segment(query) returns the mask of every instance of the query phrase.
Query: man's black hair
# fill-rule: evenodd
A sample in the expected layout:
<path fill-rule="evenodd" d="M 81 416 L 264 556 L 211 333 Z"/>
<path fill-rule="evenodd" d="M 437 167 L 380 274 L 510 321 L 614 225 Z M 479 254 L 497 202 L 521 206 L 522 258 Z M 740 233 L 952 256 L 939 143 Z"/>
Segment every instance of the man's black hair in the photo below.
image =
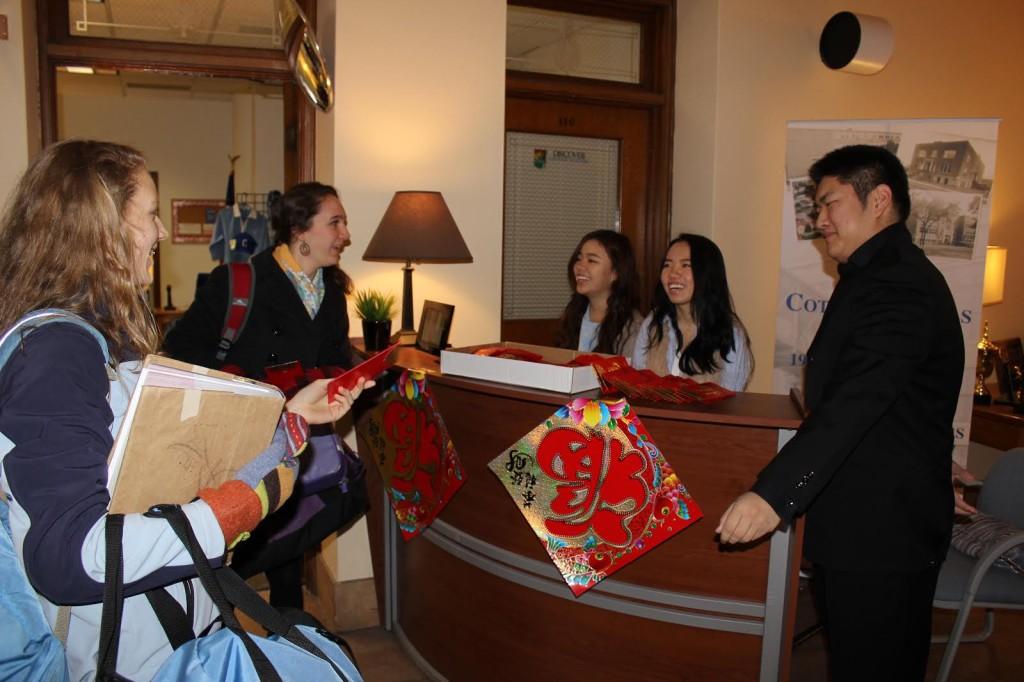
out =
<path fill-rule="evenodd" d="M 833 176 L 843 183 L 851 185 L 865 207 L 868 194 L 875 188 L 882 184 L 888 185 L 892 193 L 892 201 L 901 222 L 906 222 L 910 212 L 909 182 L 904 166 L 894 154 L 882 147 L 871 145 L 850 145 L 833 150 L 812 164 L 808 172 L 816 186 L 826 177 Z"/>

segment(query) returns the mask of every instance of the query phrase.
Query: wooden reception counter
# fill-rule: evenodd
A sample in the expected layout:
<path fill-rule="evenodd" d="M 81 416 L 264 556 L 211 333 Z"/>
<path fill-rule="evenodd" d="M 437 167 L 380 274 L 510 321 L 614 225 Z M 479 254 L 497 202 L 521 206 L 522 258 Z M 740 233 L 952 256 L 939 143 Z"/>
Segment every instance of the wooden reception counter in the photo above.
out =
<path fill-rule="evenodd" d="M 705 518 L 618 572 L 581 597 L 575 598 L 487 463 L 569 400 L 565 395 L 450 376 L 430 376 L 429 384 L 466 472 L 468 479 L 430 529 L 407 543 L 400 538 L 374 465 L 367 466 L 371 500 L 379 500 L 369 514 L 370 541 L 382 623 L 392 631 L 426 675 L 438 680 L 786 680 L 794 619 L 800 533 L 778 531 L 771 539 L 740 550 L 723 550 L 715 540 L 714 527 L 730 501 L 749 487 L 758 471 L 773 457 L 786 433 L 799 425 L 798 413 L 787 396 L 748 393 L 710 406 L 680 407 L 641 402 L 633 405 L 654 440 L 704 512 Z M 403 348 L 400 364 L 437 371 L 437 359 Z"/>

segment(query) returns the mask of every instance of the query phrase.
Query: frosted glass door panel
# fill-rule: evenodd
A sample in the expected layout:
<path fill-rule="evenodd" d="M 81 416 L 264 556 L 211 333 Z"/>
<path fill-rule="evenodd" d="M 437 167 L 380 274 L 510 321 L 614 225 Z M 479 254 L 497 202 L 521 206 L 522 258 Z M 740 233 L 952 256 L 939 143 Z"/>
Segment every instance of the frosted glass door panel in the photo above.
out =
<path fill-rule="evenodd" d="M 595 229 L 620 229 L 619 190 L 619 140 L 512 132 L 506 133 L 505 213 L 503 263 L 503 320 L 551 319 L 559 317 L 571 293 L 566 278 L 566 264 L 580 237 Z"/>

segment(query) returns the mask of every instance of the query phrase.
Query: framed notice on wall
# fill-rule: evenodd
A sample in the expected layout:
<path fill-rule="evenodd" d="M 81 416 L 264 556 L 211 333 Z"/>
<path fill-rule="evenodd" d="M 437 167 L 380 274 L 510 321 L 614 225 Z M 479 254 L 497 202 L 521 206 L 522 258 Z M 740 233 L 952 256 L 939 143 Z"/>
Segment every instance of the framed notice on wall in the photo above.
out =
<path fill-rule="evenodd" d="M 225 205 L 224 200 L 206 199 L 171 199 L 172 213 L 172 243 L 197 243 L 208 244 L 211 238 L 218 213 Z"/>

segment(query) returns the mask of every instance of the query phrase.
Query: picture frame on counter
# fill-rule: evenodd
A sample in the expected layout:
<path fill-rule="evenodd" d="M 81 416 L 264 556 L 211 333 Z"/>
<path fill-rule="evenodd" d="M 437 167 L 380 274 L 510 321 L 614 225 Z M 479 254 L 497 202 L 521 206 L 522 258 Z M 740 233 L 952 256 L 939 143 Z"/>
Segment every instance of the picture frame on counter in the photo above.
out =
<path fill-rule="evenodd" d="M 422 309 L 415 345 L 418 349 L 438 356 L 442 349 L 446 348 L 454 314 L 454 305 L 429 300 L 425 300 Z"/>

